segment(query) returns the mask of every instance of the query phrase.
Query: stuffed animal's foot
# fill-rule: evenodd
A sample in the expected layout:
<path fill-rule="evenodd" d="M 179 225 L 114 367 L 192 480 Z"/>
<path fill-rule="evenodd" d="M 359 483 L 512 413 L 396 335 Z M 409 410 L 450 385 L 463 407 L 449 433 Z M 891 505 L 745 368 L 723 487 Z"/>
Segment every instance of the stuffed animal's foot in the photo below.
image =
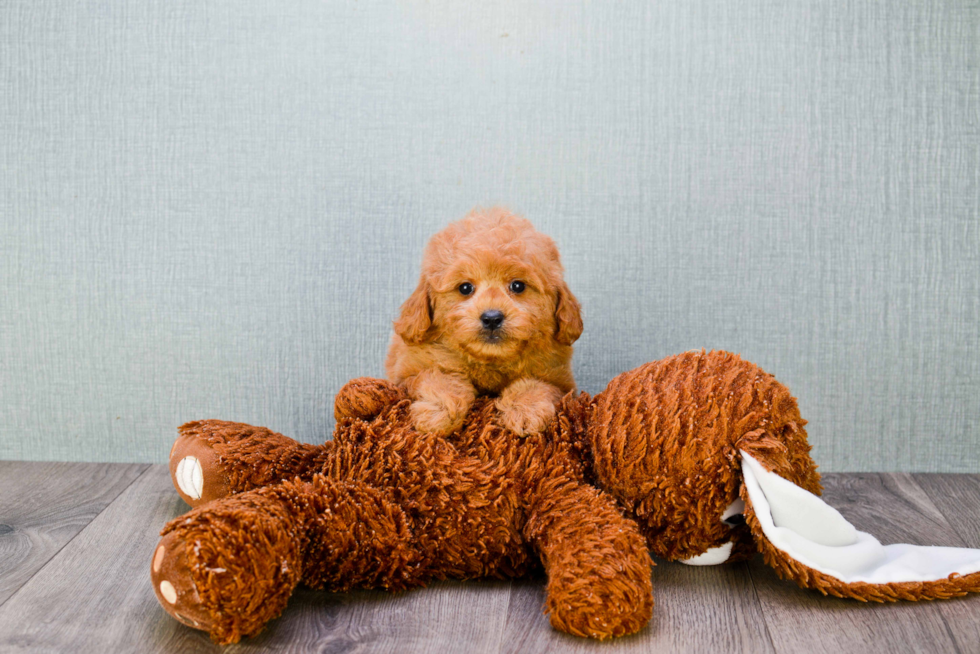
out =
<path fill-rule="evenodd" d="M 171 449 L 169 463 L 169 468 L 173 484 L 181 498 L 191 506 L 195 507 L 231 494 L 231 486 L 227 472 L 222 465 L 221 458 L 212 446 L 212 442 L 208 437 L 208 428 L 213 423 L 223 424 L 218 421 L 201 421 L 183 425 L 180 429 L 180 434 Z"/>
<path fill-rule="evenodd" d="M 222 644 L 237 642 L 242 636 L 254 635 L 281 612 L 301 576 L 301 546 L 295 521 L 282 503 L 254 493 L 218 501 L 195 510 L 167 525 L 152 558 L 151 577 L 155 593 L 162 607 L 172 616 L 188 626 L 209 632 L 213 640 Z"/>
<path fill-rule="evenodd" d="M 577 543 L 559 543 L 553 546 L 553 560 L 548 560 L 547 610 L 552 626 L 559 630 L 579 636 L 600 639 L 628 635 L 640 631 L 651 619 L 653 603 L 650 560 L 643 541 L 634 525 L 620 533 L 613 532 L 619 525 L 604 527 L 583 524 L 579 531 Z"/>
<path fill-rule="evenodd" d="M 151 566 L 151 579 L 157 599 L 166 612 L 185 625 L 199 630 L 210 631 L 212 622 L 210 616 L 196 587 L 187 558 L 185 544 L 177 534 L 169 533 L 161 540 L 154 553 Z"/>

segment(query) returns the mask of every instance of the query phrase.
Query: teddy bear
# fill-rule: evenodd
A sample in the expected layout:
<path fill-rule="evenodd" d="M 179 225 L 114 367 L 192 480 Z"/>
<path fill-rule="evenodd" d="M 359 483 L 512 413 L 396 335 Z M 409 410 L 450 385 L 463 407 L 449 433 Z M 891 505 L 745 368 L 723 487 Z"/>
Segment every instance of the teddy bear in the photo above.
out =
<path fill-rule="evenodd" d="M 463 424 L 447 437 L 414 430 L 405 391 L 381 379 L 359 378 L 347 383 L 336 396 L 334 438 L 320 445 L 301 443 L 264 428 L 212 419 L 184 424 L 170 453 L 170 468 L 176 490 L 194 509 L 166 525 L 151 561 L 151 580 L 159 602 L 168 613 L 188 626 L 208 631 L 215 642 L 227 644 L 255 634 L 282 612 L 297 584 L 339 592 L 355 588 L 412 589 L 433 580 L 520 576 L 542 568 L 547 578 L 545 610 L 554 628 L 579 636 L 601 639 L 638 632 L 652 616 L 651 552 L 664 559 L 705 566 L 744 559 L 760 553 L 778 575 L 825 594 L 874 601 L 938 599 L 980 591 L 980 550 L 881 544 L 820 500 L 820 482 L 797 403 L 787 388 L 757 366 L 729 352 L 701 350 L 654 361 L 617 376 L 599 394 L 570 393 L 561 400 L 546 430 L 521 437 L 503 427 L 492 398 L 478 398 Z"/>

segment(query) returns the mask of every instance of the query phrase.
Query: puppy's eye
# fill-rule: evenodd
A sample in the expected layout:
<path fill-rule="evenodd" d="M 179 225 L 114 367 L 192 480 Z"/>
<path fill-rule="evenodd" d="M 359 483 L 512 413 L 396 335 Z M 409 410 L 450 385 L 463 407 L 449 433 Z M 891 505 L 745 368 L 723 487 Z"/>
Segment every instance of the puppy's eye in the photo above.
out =
<path fill-rule="evenodd" d="M 462 295 L 467 296 L 473 293 L 475 287 L 471 283 L 467 282 L 463 282 L 458 288 L 459 293 Z"/>
<path fill-rule="evenodd" d="M 509 288 L 512 293 L 516 294 L 520 294 L 525 290 L 526 286 L 524 282 L 519 280 L 511 281 Z"/>

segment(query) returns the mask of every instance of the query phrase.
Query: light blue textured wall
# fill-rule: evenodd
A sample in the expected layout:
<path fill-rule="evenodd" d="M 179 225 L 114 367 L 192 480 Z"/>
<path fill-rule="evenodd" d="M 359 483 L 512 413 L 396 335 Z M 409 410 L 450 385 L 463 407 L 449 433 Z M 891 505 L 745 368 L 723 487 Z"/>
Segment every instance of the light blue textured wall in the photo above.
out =
<path fill-rule="evenodd" d="M 503 203 L 524 214 L 559 241 L 572 287 L 584 304 L 586 331 L 575 356 L 580 385 L 593 393 L 618 371 L 701 345 L 741 352 L 790 385 L 809 420 L 815 456 L 825 470 L 980 471 L 980 8 L 973 2 L 695 0 L 680 2 L 369 2 L 146 0 L 72 3 L 6 0 L 0 7 L 0 458 L 163 461 L 180 422 L 205 416 L 255 422 L 314 443 L 330 434 L 332 395 L 351 376 L 380 375 L 392 317 L 415 283 L 421 250 L 428 235 L 477 204 Z"/>

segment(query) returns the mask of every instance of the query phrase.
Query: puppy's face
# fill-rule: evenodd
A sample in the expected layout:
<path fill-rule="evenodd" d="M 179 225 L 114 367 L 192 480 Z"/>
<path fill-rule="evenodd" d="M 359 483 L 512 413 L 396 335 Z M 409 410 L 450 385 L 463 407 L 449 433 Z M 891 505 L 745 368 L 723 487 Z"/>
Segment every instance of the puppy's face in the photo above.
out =
<path fill-rule="evenodd" d="M 421 343 L 436 339 L 481 360 L 512 358 L 533 343 L 537 348 L 559 345 L 571 345 L 581 333 L 582 327 L 578 304 L 564 283 L 558 251 L 551 239 L 535 230 L 528 221 L 498 209 L 473 215 L 454 223 L 433 237 L 426 248 L 419 286 L 402 308 L 402 315 L 395 324 L 396 331 L 408 342 Z"/>
<path fill-rule="evenodd" d="M 513 356 L 533 341 L 547 341 L 555 331 L 554 312 L 555 297 L 542 274 L 526 261 L 491 248 L 481 248 L 458 259 L 444 274 L 433 294 L 433 323 L 441 333 L 445 342 L 479 359 L 488 359 Z"/>

